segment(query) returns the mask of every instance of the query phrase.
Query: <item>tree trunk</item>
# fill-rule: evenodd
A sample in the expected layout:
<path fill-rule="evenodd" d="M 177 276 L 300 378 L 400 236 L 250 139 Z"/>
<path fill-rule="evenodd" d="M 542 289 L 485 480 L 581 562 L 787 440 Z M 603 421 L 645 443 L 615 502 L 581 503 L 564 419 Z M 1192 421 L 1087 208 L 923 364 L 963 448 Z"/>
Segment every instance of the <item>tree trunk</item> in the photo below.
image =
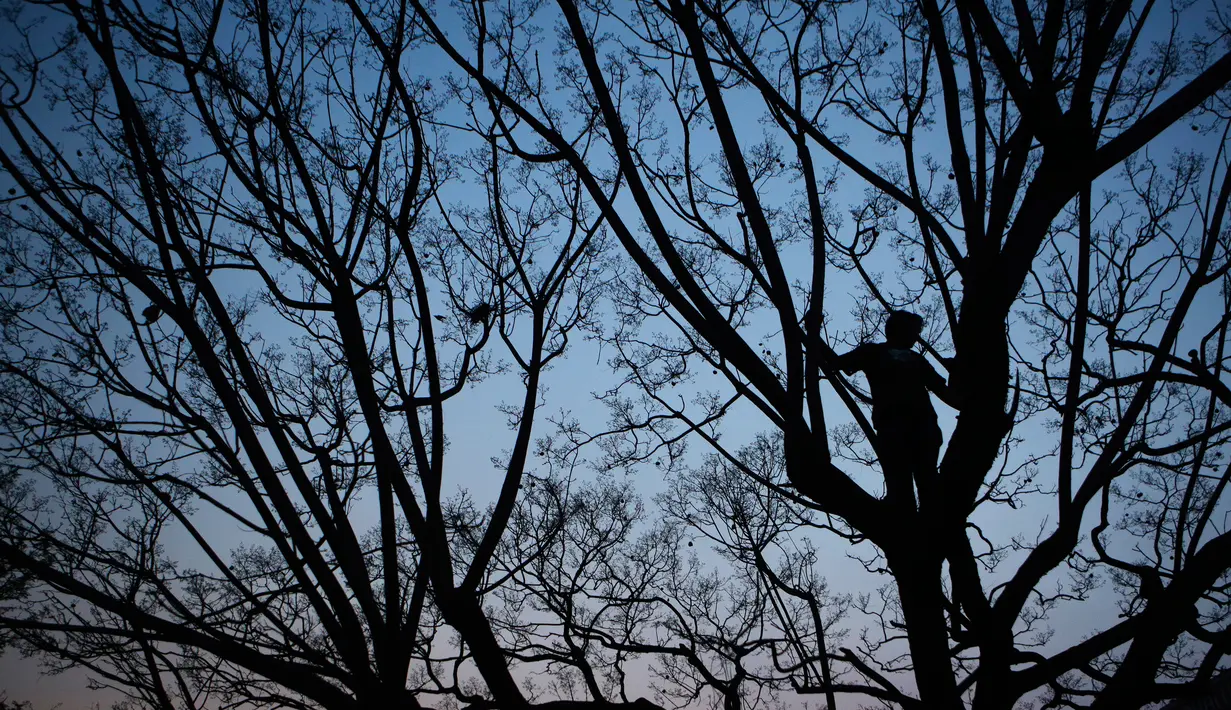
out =
<path fill-rule="evenodd" d="M 958 710 L 962 708 L 950 659 L 950 650 L 945 620 L 941 580 L 942 558 L 939 550 L 927 549 L 928 536 L 921 543 L 908 545 L 895 557 L 889 557 L 889 565 L 895 576 L 919 695 L 926 707 L 938 710 Z"/>
<path fill-rule="evenodd" d="M 455 590 L 437 595 L 437 601 L 445 621 L 459 632 L 469 647 L 474 663 L 498 706 L 512 710 L 527 707 L 528 704 L 517 683 L 510 673 L 506 657 L 483 611 L 481 601 L 470 593 L 465 593 Z"/>

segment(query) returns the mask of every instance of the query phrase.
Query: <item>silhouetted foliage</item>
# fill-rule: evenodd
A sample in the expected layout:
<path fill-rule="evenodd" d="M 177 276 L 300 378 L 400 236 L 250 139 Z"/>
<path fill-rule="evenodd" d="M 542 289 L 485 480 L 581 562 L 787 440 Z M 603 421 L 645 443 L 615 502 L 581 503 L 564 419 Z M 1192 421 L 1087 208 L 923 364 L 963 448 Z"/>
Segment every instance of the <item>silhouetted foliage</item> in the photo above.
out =
<path fill-rule="evenodd" d="M 465 39 L 449 25 L 427 24 L 511 129 L 503 137 L 508 150 L 535 160 L 558 160 L 581 176 L 637 271 L 620 279 L 616 325 L 604 332 L 625 382 L 607 394 L 613 428 L 602 433 L 577 425 L 577 441 L 606 441 L 610 465 L 653 463 L 686 472 L 685 441 L 704 442 L 722 462 L 764 486 L 771 480 L 729 448 L 724 420 L 753 408 L 779 436 L 784 481 L 777 490 L 859 548 L 869 570 L 891 573 L 895 583 L 856 604 L 882 627 L 848 652 L 783 639 L 774 649 L 777 678 L 804 693 L 854 692 L 908 707 L 1008 707 L 1032 697 L 1047 706 L 1136 706 L 1207 683 L 1226 653 L 1228 537 L 1220 522 L 1226 509 L 1224 344 L 1228 319 L 1225 211 L 1229 191 L 1224 88 L 1231 74 L 1225 21 L 1194 6 L 1175 7 L 1171 25 L 1152 3 L 887 4 L 670 2 L 474 5 Z M 905 515 L 876 496 L 878 481 L 863 472 L 904 442 L 878 439 L 861 407 L 868 397 L 834 368 L 833 343 L 866 343 L 887 311 L 903 307 L 926 315 L 925 349 L 946 370 L 962 410 L 943 453 L 937 495 Z M 1068 604 L 1106 598 L 1118 594 L 1121 616 L 1057 643 L 1046 623 Z M 553 77 L 526 60 L 540 42 L 531 29 L 551 22 L 560 29 L 560 62 Z M 1182 119 L 1202 139 L 1160 163 L 1157 155 L 1192 140 L 1168 130 Z M 608 150 L 583 156 L 571 149 L 580 136 L 599 136 Z M 832 298 L 849 293 L 834 310 L 855 306 L 855 327 L 835 326 Z M 808 674 L 809 664 L 827 659 L 849 683 Z M 999 507 L 1036 512 L 1007 531 Z M 486 50 L 509 59 L 490 66 Z"/>
<path fill-rule="evenodd" d="M 815 694 L 830 707 L 976 708 L 1135 707 L 1204 691 L 1231 653 L 1227 336 L 1231 315 L 1227 82 L 1231 35 L 1218 7 L 1153 2 L 941 3 L 476 0 L 445 6 L 406 0 L 92 3 L 57 0 L 13 5 L 0 70 L 0 167 L 12 186 L 0 201 L 0 630 L 54 671 L 78 668 L 133 707 L 669 707 L 778 708 Z M 915 439 L 870 420 L 858 362 L 838 356 L 874 340 L 886 312 L 906 309 L 923 315 L 922 352 L 907 359 L 937 373 L 929 390 L 960 406 L 934 470 Z M 594 380 L 601 412 L 559 412 L 548 393 L 553 367 L 583 340 L 611 365 Z M 481 407 L 500 407 L 509 435 L 481 437 L 500 480 L 479 485 L 467 452 L 449 445 Z M 882 498 L 894 456 L 912 471 Z"/>
<path fill-rule="evenodd" d="M 3 626 L 54 669 L 86 668 L 95 687 L 113 688 L 141 707 L 394 707 L 436 694 L 475 703 L 486 697 L 522 697 L 484 607 L 490 563 L 507 525 L 530 452 L 543 372 L 591 322 L 601 267 L 602 229 L 578 197 L 575 176 L 504 159 L 478 129 L 469 149 L 447 154 L 431 119 L 439 107 L 422 80 L 372 69 L 415 51 L 420 33 L 405 22 L 373 48 L 354 18 L 305 4 L 88 6 L 69 3 L 27 9 L 9 22 L 54 41 L 10 48 L 5 66 L 2 166 L 16 185 L 4 209 L 0 448 L 39 505 L 5 505 L 0 558 L 38 580 L 25 603 L 7 605 Z M 496 454 L 506 482 L 487 518 L 462 528 L 446 493 L 446 415 L 471 385 L 504 369 L 524 384 L 524 394 L 509 409 L 513 448 Z M 477 196 L 447 191 L 465 178 L 480 186 Z M 499 364 L 487 352 L 496 340 L 511 363 Z M 451 543 L 477 534 L 472 550 Z"/>

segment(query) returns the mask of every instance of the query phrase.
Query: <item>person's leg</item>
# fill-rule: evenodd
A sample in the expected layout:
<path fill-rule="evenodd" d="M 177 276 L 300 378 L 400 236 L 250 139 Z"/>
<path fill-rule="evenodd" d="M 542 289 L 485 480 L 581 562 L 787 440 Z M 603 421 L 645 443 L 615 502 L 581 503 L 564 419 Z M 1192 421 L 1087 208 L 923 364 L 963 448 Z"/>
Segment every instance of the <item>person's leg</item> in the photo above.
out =
<path fill-rule="evenodd" d="M 914 511 L 916 504 L 912 479 L 912 471 L 915 455 L 909 441 L 912 437 L 909 432 L 896 428 L 886 427 L 878 430 L 880 462 L 886 485 L 886 499 L 900 509 Z"/>
<path fill-rule="evenodd" d="M 911 447 L 914 454 L 912 464 L 915 483 L 919 490 L 919 500 L 920 508 L 931 509 L 935 502 L 934 497 L 940 484 L 938 470 L 940 452 L 943 442 L 943 436 L 939 428 L 934 422 L 919 428 Z"/>

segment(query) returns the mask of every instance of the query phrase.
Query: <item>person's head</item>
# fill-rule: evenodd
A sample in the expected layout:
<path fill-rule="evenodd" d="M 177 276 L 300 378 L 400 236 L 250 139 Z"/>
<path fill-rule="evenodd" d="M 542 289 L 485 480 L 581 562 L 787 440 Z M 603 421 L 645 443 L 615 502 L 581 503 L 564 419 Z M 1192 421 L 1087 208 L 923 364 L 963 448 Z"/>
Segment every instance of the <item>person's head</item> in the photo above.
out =
<path fill-rule="evenodd" d="M 922 317 L 914 313 L 903 311 L 892 311 L 885 322 L 885 333 L 887 342 L 890 346 L 902 348 L 911 348 L 918 341 L 924 325 Z"/>

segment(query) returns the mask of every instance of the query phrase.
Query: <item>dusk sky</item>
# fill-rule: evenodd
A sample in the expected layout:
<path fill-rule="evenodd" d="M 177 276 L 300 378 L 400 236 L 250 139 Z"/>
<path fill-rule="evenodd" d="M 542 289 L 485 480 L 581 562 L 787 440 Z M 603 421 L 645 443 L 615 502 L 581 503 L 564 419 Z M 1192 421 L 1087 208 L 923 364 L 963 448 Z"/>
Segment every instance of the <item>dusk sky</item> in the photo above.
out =
<path fill-rule="evenodd" d="M 503 341 L 494 336 L 484 352 L 507 368 L 469 387 L 445 406 L 446 450 L 442 501 L 467 493 L 480 511 L 496 503 L 517 432 L 504 408 L 522 406 L 524 379 Z M 611 426 L 611 414 L 600 398 L 622 385 L 628 369 L 612 369 L 613 346 L 579 332 L 571 335 L 566 353 L 544 372 L 534 439 L 558 435 L 557 422 L 575 420 L 583 432 L 596 435 Z M 1011 470 L 1034 456 L 1043 457 L 1017 504 L 981 506 L 969 519 L 1002 545 L 1014 537 L 1033 542 L 1056 525 L 1058 418 L 1041 407 L 1013 433 L 1023 441 L 997 463 Z M 638 463 L 602 470 L 603 449 L 597 442 L 582 448 L 571 476 L 577 488 L 605 478 L 630 481 L 647 508 L 639 532 L 665 519 L 656 497 L 669 493 L 671 476 L 700 466 L 714 451 L 694 435 L 682 457 L 672 462 L 664 452 Z M 34 709 L 109 706 L 114 694 L 86 690 L 86 673 L 77 668 L 48 678 L 39 675 L 39 662 L 9 649 L 0 660 L 0 688 L 10 699 L 30 701 Z M 456 128 L 471 121 L 449 86 L 467 82 L 440 50 L 424 45 L 402 62 L 403 73 L 419 84 L 428 81 L 440 106 L 427 129 L 448 156 L 482 148 L 474 136 Z M 829 594 L 857 599 L 891 584 L 890 576 L 869 573 L 857 558 L 873 559 L 872 542 L 853 546 L 820 528 L 792 533 L 799 549 L 812 542 L 819 553 L 813 572 L 827 581 Z M 1045 620 L 1054 634 L 1031 652 L 1052 654 L 1118 622 L 1117 591 L 1107 569 L 1086 600 L 1058 603 Z M 859 272 L 827 269 L 823 334 L 839 354 L 866 339 L 881 340 L 883 332 L 861 334 L 857 312 L 868 293 Z M 1206 156 L 1209 168 L 1219 168 L 1214 154 L 1225 145 L 1226 116 L 1202 115 L 1175 123 L 1135 158 L 1167 166 L 1175 153 L 1191 152 Z M 919 271 L 905 271 L 916 253 L 888 244 L 897 233 L 917 239 L 918 225 L 907 210 L 899 210 L 894 223 L 878 222 L 885 241 L 860 266 L 895 297 L 925 287 Z M 824 130 L 860 161 L 886 174 L 901 174 L 902 150 L 878 137 L 848 111 L 835 108 L 825 113 Z M 836 241 L 856 239 L 853 213 L 870 195 L 868 183 L 818 149 L 816 173 L 838 172 L 824 195 Z M 758 94 L 746 87 L 726 90 L 726 102 L 746 153 L 762 140 L 789 149 Z M 1120 166 L 1093 183 L 1094 231 L 1106 230 L 1126 212 L 1128 228 L 1141 223 Z M 943 120 L 923 127 L 916 139 L 915 166 L 941 190 L 952 190 Z M 306 332 L 258 305 L 245 325 L 258 337 L 260 356 L 293 352 Z M 775 429 L 765 414 L 745 400 L 727 412 L 717 430 L 723 445 L 732 452 Z M 801 180 L 789 174 L 759 183 L 760 198 L 774 212 L 772 226 L 785 232 L 794 214 L 806 210 Z M 737 332 L 768 362 L 777 362 L 786 349 L 778 312 L 769 307 L 754 311 Z M 694 359 L 669 394 L 671 401 L 693 407 L 708 392 L 731 396 L 728 378 Z M 457 176 L 440 192 L 440 205 L 449 216 L 488 209 L 486 188 L 456 159 Z M 37 91 L 28 109 L 68 155 L 87 145 L 74 132 L 73 118 L 62 105 L 48 105 Z M 1225 306 L 1212 289 L 1199 297 L 1172 352 L 1187 353 L 1224 314 Z M 233 519 L 202 506 L 194 519 L 218 550 L 238 549 L 256 540 Z M 1018 357 L 1039 360 L 1047 351 L 1033 336 L 1037 302 L 1021 303 L 1007 319 Z M 552 84 L 553 63 L 576 58 L 556 50 L 563 23 L 553 5 L 539 12 L 534 21 L 541 29 L 537 56 Z M 163 533 L 164 554 L 185 569 L 210 566 L 210 560 L 173 521 Z M 721 172 L 722 145 L 716 132 L 696 129 L 689 149 L 701 171 L 713 179 Z M 778 247 L 789 278 L 804 288 L 811 273 L 811 244 L 798 238 Z M 688 531 L 692 554 L 720 577 L 736 576 L 735 564 L 698 531 Z M 954 354 L 939 300 L 932 291 L 923 304 L 930 311 L 924 337 L 943 358 Z M 1198 239 L 1201 215 L 1187 207 L 1168 218 L 1175 242 L 1147 247 L 1162 256 L 1172 244 Z M 663 162 L 682 158 L 678 123 L 668 103 L 658 107 L 665 134 L 654 143 Z M 1209 2 L 1175 10 L 1177 35 L 1205 33 L 1214 12 Z M 348 515 L 359 535 L 379 531 L 380 517 L 375 494 L 362 496 Z M 872 466 L 837 460 L 836 465 L 873 496 L 885 495 L 882 473 Z M 250 273 L 216 278 L 225 296 L 237 301 L 265 289 L 261 281 Z M 614 208 L 645 244 L 650 242 L 642 214 L 627 191 L 617 197 Z M 830 431 L 854 424 L 832 386 L 822 387 L 822 398 Z M 465 323 L 438 279 L 431 295 L 442 329 Z M 838 625 L 847 633 L 842 646 L 853 646 L 876 619 L 853 608 Z M 643 325 L 642 340 L 658 344 L 679 336 L 678 328 L 660 315 Z M 434 19 L 459 42 L 464 30 L 452 2 L 436 5 Z M 615 238 L 607 238 L 608 268 L 627 276 L 636 268 Z M 1002 568 L 983 577 L 986 589 L 1008 580 L 1026 554 L 1009 551 Z M 566 224 L 543 239 L 534 255 L 541 274 L 563 236 Z M 630 698 L 654 695 L 644 664 L 630 667 Z M 712 220 L 723 237 L 737 245 L 742 239 L 734 208 Z M 211 151 L 204 130 L 183 116 L 190 147 L 203 155 Z M 1165 40 L 1170 19 L 1157 9 L 1159 20 L 1144 33 L 1140 47 Z M 606 337 L 616 328 L 616 306 L 605 296 L 597 306 Z M 954 430 L 957 412 L 935 400 L 946 445 Z M 1078 550 L 1093 555 L 1088 536 L 1098 514 L 1097 500 L 1087 511 Z M 786 707 L 823 707 L 823 696 L 786 695 Z M 5 45 L 16 47 L 24 40 L 8 16 L 0 25 Z M 579 123 L 562 87 L 553 94 L 567 124 Z M 358 76 L 358 95 L 386 90 L 372 73 Z M 606 23 L 616 62 L 616 40 L 635 42 L 628 30 Z M 1039 585 L 1041 589 L 1067 579 L 1071 571 L 1062 564 Z M 28 36 L 49 38 L 64 25 L 58 18 Z M 669 217 L 667 229 L 686 235 L 691 227 L 678 217 Z M 547 469 L 543 458 L 532 454 L 526 468 L 531 475 Z M 842 695 L 837 707 L 852 710 L 868 699 Z M 1159 290 L 1183 271 L 1169 267 L 1155 282 Z M 842 22 L 855 22 L 865 8 L 851 7 L 841 13 Z M 509 337 L 526 348 L 525 320 Z M 1095 459 L 1077 457 L 1075 482 Z M 244 200 L 244 188 L 234 179 L 228 188 L 236 201 Z M 11 131 L 0 134 L 4 151 L 16 151 Z M 520 125 L 524 145 L 538 148 L 528 126 Z M 916 689 L 909 673 L 894 676 L 907 691 Z M 0 195 L 18 183 L 0 172 Z M 1038 256 L 1070 264 L 1072 252 Z M 244 229 L 224 220 L 218 229 L 240 235 Z M 1033 374 L 1013 364 L 1010 376 L 1029 379 Z M 325 5 L 318 12 L 345 14 L 344 5 Z M 1128 546 L 1138 542 L 1111 531 L 1107 536 Z M 857 374 L 851 381 L 866 393 L 867 378 Z M 1127 478 L 1119 484 L 1127 497 L 1136 483 Z M 23 286 L 0 282 L 12 298 Z M 890 58 L 901 44 L 887 33 Z M 242 508 L 244 500 L 234 490 L 224 493 Z M 1038 282 L 1027 282 L 1023 294 L 1037 293 Z M 944 374 L 944 364 L 930 356 L 932 367 Z M 30 18 L 36 7 L 25 7 L 18 18 Z M 171 333 L 174 326 L 166 319 L 157 326 Z M 519 679 L 530 675 L 524 667 L 513 670 Z M 217 155 L 202 160 L 220 169 Z M 873 455 L 865 441 L 856 451 Z M 1145 330 L 1153 338 L 1162 326 Z M 133 299 L 135 310 L 148 303 Z"/>

